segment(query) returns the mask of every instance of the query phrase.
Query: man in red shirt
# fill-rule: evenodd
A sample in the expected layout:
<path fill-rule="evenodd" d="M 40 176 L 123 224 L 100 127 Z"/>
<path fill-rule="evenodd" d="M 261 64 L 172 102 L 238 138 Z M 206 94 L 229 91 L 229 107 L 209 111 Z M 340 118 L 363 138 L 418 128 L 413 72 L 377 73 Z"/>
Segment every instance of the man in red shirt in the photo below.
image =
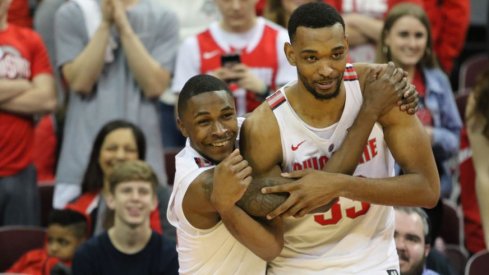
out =
<path fill-rule="evenodd" d="M 11 0 L 0 0 L 0 134 L 0 202 L 0 226 L 18 224 L 35 225 L 39 224 L 39 202 L 35 169 L 32 164 L 32 150 L 34 130 L 34 115 L 53 111 L 56 106 L 56 99 L 53 78 L 47 52 L 38 34 L 29 29 L 16 26 L 7 22 L 7 13 Z"/>

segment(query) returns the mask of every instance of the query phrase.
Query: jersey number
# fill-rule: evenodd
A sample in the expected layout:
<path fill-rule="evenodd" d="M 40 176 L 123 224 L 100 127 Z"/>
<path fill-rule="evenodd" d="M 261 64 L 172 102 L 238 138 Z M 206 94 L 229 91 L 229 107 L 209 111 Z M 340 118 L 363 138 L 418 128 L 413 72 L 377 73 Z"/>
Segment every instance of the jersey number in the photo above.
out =
<path fill-rule="evenodd" d="M 339 202 L 337 202 L 330 208 L 331 217 L 326 219 L 324 214 L 314 215 L 314 220 L 318 223 L 324 226 L 327 225 L 337 224 L 343 217 L 341 206 Z M 370 203 L 365 202 L 361 202 L 361 209 L 357 210 L 353 207 L 346 208 L 345 211 L 346 217 L 351 218 L 349 219 L 354 219 L 367 213 L 370 207 Z"/>

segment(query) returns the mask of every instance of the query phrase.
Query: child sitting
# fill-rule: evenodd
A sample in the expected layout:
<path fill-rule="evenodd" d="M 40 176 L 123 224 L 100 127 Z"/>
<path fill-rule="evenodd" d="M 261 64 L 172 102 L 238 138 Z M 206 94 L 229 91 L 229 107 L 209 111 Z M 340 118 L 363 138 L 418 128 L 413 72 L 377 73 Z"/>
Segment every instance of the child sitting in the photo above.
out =
<path fill-rule="evenodd" d="M 58 274 L 71 274 L 71 262 L 78 247 L 85 240 L 88 233 L 87 225 L 85 216 L 75 211 L 69 210 L 53 210 L 50 214 L 48 223 L 47 234 L 47 241 L 44 248 L 32 250 L 26 253 L 6 271 L 9 273 L 20 273 L 36 275 L 39 274 L 52 274 L 52 272 Z"/>

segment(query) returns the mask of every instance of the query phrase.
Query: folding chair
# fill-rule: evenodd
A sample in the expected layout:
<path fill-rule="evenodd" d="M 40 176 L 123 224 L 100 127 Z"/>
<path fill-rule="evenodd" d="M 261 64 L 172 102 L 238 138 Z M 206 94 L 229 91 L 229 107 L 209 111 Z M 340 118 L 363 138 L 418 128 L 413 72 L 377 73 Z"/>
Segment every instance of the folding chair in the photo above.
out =
<path fill-rule="evenodd" d="M 475 85 L 477 77 L 484 69 L 489 67 L 489 56 L 486 54 L 479 54 L 470 57 L 464 61 L 461 65 L 459 73 L 459 84 L 458 91 L 462 91 L 468 89 L 469 89 Z"/>
<path fill-rule="evenodd" d="M 446 245 L 444 253 L 445 255 L 449 260 L 456 273 L 456 274 L 461 275 L 465 274 L 464 273 L 466 264 L 468 259 L 468 255 L 466 251 L 462 249 L 459 245 Z"/>
<path fill-rule="evenodd" d="M 444 240 L 446 244 L 460 245 L 463 244 L 462 239 L 462 219 L 458 209 L 453 203 L 445 199 L 443 201 L 443 208 L 442 225 L 439 232 L 439 236 Z"/>

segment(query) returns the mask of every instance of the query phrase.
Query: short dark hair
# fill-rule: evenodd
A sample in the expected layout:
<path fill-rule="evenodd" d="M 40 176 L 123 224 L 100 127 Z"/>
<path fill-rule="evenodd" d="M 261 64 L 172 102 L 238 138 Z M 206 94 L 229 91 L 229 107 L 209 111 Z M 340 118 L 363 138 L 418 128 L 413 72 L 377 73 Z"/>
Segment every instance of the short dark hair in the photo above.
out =
<path fill-rule="evenodd" d="M 144 160 L 146 155 L 146 140 L 144 134 L 140 128 L 133 123 L 123 120 L 113 120 L 104 125 L 98 132 L 93 144 L 89 160 L 82 181 L 82 193 L 91 192 L 97 192 L 102 189 L 104 180 L 104 175 L 99 163 L 100 152 L 104 141 L 107 135 L 116 130 L 126 128 L 131 130 L 134 136 L 136 142 L 139 159 Z"/>
<path fill-rule="evenodd" d="M 68 209 L 64 209 L 60 210 L 58 209 L 54 209 L 49 213 L 48 222 L 48 227 L 54 225 L 59 225 L 66 228 L 72 232 L 76 237 L 80 239 L 84 238 L 88 236 L 88 232 L 87 217 L 84 215 L 76 211 Z"/>
<path fill-rule="evenodd" d="M 132 160 L 121 163 L 114 167 L 114 169 L 109 177 L 109 188 L 111 193 L 113 194 L 116 187 L 121 183 L 132 181 L 142 181 L 150 183 L 153 193 L 156 194 L 156 190 L 158 183 L 157 177 L 153 170 L 149 164 L 143 161 L 139 160 Z"/>
<path fill-rule="evenodd" d="M 309 2 L 311 3 L 304 4 L 298 7 L 291 15 L 289 19 L 288 26 L 288 32 L 290 41 L 293 42 L 295 37 L 296 32 L 298 27 L 317 28 L 330 27 L 338 23 L 342 25 L 344 31 L 346 26 L 342 17 L 335 8 L 323 2 Z"/>
<path fill-rule="evenodd" d="M 187 80 L 179 95 L 178 102 L 178 115 L 180 119 L 181 119 L 186 109 L 188 100 L 192 97 L 198 95 L 202 93 L 223 90 L 233 97 L 231 92 L 225 82 L 213 76 L 205 74 L 200 74 L 194 76 Z"/>

